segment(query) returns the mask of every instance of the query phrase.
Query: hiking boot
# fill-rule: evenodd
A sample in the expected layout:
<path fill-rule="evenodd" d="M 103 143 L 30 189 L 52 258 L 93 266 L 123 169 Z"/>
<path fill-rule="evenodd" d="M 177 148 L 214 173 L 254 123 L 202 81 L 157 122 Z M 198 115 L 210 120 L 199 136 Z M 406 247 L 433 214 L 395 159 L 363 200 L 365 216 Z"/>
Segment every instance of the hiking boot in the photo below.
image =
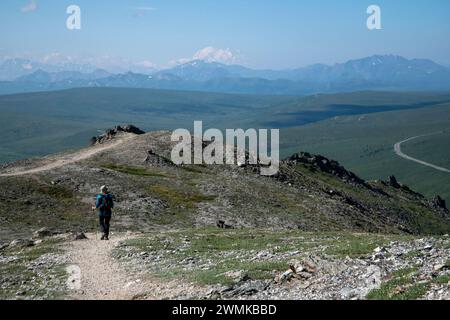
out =
<path fill-rule="evenodd" d="M 100 240 L 105 240 L 106 235 L 104 234 L 103 234 Z"/>
<path fill-rule="evenodd" d="M 109 240 L 109 236 L 107 235 L 105 235 L 104 238 L 104 240 Z"/>

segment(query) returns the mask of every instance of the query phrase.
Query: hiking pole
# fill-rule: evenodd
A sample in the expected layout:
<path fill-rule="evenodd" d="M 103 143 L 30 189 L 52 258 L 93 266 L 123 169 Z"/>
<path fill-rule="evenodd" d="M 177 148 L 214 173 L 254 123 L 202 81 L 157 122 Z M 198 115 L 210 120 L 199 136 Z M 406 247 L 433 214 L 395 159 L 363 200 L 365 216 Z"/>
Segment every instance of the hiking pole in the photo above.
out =
<path fill-rule="evenodd" d="M 94 220 L 94 229 L 96 241 L 98 240 L 97 237 L 97 225 L 95 219 Z M 94 211 L 95 213 L 96 207 L 93 206 L 92 209 L 93 213 Z"/>

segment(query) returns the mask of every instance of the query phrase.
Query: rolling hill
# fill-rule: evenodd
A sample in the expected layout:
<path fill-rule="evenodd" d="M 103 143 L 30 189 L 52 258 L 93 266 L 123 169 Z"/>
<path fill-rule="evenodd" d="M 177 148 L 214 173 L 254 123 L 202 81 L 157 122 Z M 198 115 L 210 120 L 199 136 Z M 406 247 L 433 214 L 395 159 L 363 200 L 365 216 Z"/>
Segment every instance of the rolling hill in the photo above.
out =
<path fill-rule="evenodd" d="M 438 194 L 450 202 L 449 178 L 444 174 L 399 158 L 393 151 L 394 144 L 407 138 L 449 128 L 448 107 L 450 100 L 450 94 L 406 92 L 361 92 L 301 97 L 280 96 L 242 95 L 144 89 L 108 88 L 85 88 L 60 91 L 0 96 L 0 123 L 2 130 L 0 137 L 0 162 L 6 162 L 84 147 L 89 139 L 100 131 L 117 123 L 133 123 L 147 130 L 170 130 L 178 128 L 192 129 L 193 120 L 203 120 L 205 128 L 281 128 L 281 155 L 287 156 L 300 150 L 323 154 L 340 162 L 365 179 L 385 179 L 393 174 L 402 182 L 431 198 Z M 437 165 L 446 166 L 448 158 L 446 134 L 427 141 L 420 140 L 402 145 L 404 151 Z"/>
<path fill-rule="evenodd" d="M 427 162 L 450 169 L 448 161 L 450 154 L 448 132 L 450 125 L 450 103 L 443 103 L 425 108 L 391 111 L 373 114 L 340 116 L 322 121 L 285 129 L 281 138 L 282 149 L 286 155 L 300 147 L 313 152 L 320 153 L 338 160 L 357 174 L 367 179 L 382 179 L 392 174 L 416 190 L 430 197 L 439 194 L 450 203 L 450 174 L 433 169 L 401 158 L 394 153 L 394 143 L 413 137 L 442 131 L 442 133 L 428 136 L 402 144 L 402 151 L 409 155 Z"/>
<path fill-rule="evenodd" d="M 203 120 L 205 127 L 226 128 L 282 128 L 282 136 L 285 128 L 293 127 L 342 115 L 374 113 L 391 110 L 402 110 L 428 107 L 450 101 L 450 94 L 426 93 L 363 92 L 328 95 L 316 95 L 304 97 L 245 95 L 142 89 L 112 88 L 84 88 L 50 92 L 21 94 L 0 96 L 0 123 L 2 130 L 0 137 L 0 162 L 10 161 L 33 156 L 38 156 L 84 146 L 87 140 L 102 130 L 119 122 L 126 123 L 133 123 L 147 130 L 170 130 L 178 128 L 191 128 L 194 120 Z"/>
<path fill-rule="evenodd" d="M 219 219 L 234 227 L 257 227 L 281 229 L 297 228 L 306 231 L 354 231 L 388 233 L 431 234 L 441 234 L 450 232 L 450 217 L 445 207 L 438 207 L 431 201 L 405 187 L 388 182 L 366 182 L 333 161 L 326 158 L 305 153 L 295 153 L 281 162 L 279 175 L 266 177 L 259 175 L 259 166 L 235 166 L 224 165 L 204 166 L 174 165 L 170 160 L 171 147 L 176 143 L 170 142 L 170 131 L 160 131 L 140 135 L 119 133 L 111 139 L 79 151 L 66 153 L 9 164 L 0 168 L 0 194 L 2 205 L 0 212 L 2 235 L 18 236 L 31 227 L 37 229 L 41 227 L 75 230 L 83 227 L 82 220 L 98 185 L 107 184 L 117 195 L 115 210 L 116 228 L 121 229 L 147 231 L 159 226 L 174 228 L 194 226 L 214 226 Z M 30 211 L 34 214 L 25 216 L 16 213 Z M 66 223 L 62 224 L 58 217 L 64 217 Z"/>

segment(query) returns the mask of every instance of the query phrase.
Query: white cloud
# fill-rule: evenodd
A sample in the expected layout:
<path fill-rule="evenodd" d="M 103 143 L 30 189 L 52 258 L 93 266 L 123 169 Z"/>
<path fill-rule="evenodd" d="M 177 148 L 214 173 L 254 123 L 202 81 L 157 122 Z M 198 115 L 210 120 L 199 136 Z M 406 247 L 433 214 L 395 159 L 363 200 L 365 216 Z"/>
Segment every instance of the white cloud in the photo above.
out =
<path fill-rule="evenodd" d="M 152 62 L 148 60 L 144 60 L 139 62 L 138 62 L 134 64 L 135 66 L 140 67 L 147 69 L 152 69 L 157 68 L 157 65 Z"/>
<path fill-rule="evenodd" d="M 227 64 L 235 62 L 237 58 L 235 54 L 228 48 L 222 49 L 209 46 L 197 51 L 193 57 L 193 60 L 203 60 L 209 62 L 218 62 Z"/>
<path fill-rule="evenodd" d="M 188 63 L 195 60 L 202 60 L 208 62 L 217 62 L 221 63 L 228 64 L 236 63 L 240 55 L 228 48 L 222 49 L 209 46 L 202 49 L 196 52 L 192 58 L 181 58 L 176 60 L 172 60 L 168 63 L 168 67 L 172 67 L 178 65 Z"/>
<path fill-rule="evenodd" d="M 175 67 L 173 66 L 184 64 L 189 62 L 193 60 L 192 58 L 179 58 L 181 59 L 171 60 L 169 61 L 167 66 L 165 66 L 166 68 Z"/>
<path fill-rule="evenodd" d="M 38 6 L 38 5 L 36 0 L 31 0 L 30 2 L 21 8 L 21 11 L 25 13 L 33 12 L 37 10 Z"/>

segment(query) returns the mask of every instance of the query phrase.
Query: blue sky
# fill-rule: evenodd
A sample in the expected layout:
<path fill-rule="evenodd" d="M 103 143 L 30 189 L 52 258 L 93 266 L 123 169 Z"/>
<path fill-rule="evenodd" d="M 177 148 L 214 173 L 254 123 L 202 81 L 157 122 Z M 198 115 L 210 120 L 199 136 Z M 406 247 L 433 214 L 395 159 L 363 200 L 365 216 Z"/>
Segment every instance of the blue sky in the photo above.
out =
<path fill-rule="evenodd" d="M 428 58 L 450 66 L 450 0 L 391 0 L 383 1 L 369 0 L 277 0 L 113 0 L 1 0 L 0 5 L 0 57 L 24 56 L 42 60 L 55 61 L 69 56 L 78 61 L 108 64 L 134 64 L 166 66 L 198 57 L 230 63 L 237 63 L 256 68 L 291 68 L 317 63 L 334 63 L 375 54 L 396 54 L 411 58 Z M 74 3 L 81 8 L 82 20 L 82 30 L 70 31 L 66 28 L 66 7 Z M 367 6 L 375 4 L 381 7 L 383 29 L 370 31 L 366 28 Z"/>

